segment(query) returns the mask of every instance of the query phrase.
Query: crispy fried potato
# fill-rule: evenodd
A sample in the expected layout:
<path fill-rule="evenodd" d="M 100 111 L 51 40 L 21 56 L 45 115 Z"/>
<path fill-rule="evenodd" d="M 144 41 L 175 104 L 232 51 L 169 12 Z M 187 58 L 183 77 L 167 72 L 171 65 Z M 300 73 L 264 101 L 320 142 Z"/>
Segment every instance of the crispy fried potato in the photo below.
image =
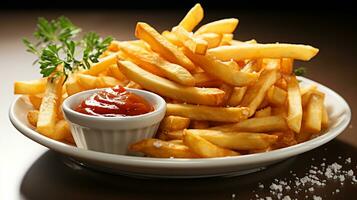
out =
<path fill-rule="evenodd" d="M 231 156 L 236 156 L 240 154 L 237 152 L 217 146 L 206 140 L 198 135 L 194 134 L 189 131 L 185 130 L 183 140 L 184 144 L 188 146 L 192 151 L 201 157 L 206 158 L 220 157 Z"/>
<path fill-rule="evenodd" d="M 179 26 L 181 26 L 187 30 L 187 31 L 191 32 L 200 22 L 203 19 L 204 15 L 204 11 L 200 4 L 198 3 L 193 7 L 191 8 L 184 18 L 183 18 L 179 24 Z"/>
<path fill-rule="evenodd" d="M 47 78 L 43 78 L 41 79 L 29 81 L 16 81 L 14 84 L 14 94 L 25 94 L 29 95 L 40 94 L 44 92 L 45 92 L 47 80 Z"/>
<path fill-rule="evenodd" d="M 52 138 L 58 140 L 69 138 L 71 137 L 71 133 L 69 125 L 67 121 L 63 120 L 59 120 L 56 124 L 55 126 L 55 130 L 53 135 Z"/>
<path fill-rule="evenodd" d="M 326 106 L 324 104 L 323 106 L 322 121 L 321 123 L 322 129 L 327 129 L 329 126 L 329 118 Z"/>
<path fill-rule="evenodd" d="M 112 77 L 108 76 L 102 76 L 98 77 L 85 74 L 78 74 L 77 77 L 79 85 L 85 89 L 103 88 L 108 87 L 113 87 L 117 85 L 123 85 L 123 83 Z"/>
<path fill-rule="evenodd" d="M 212 33 L 203 33 L 205 34 L 195 35 L 193 36 L 196 38 L 198 38 L 206 41 L 207 43 L 207 47 L 208 49 L 217 47 L 218 46 L 221 44 L 222 36 L 223 38 L 222 34 Z"/>
<path fill-rule="evenodd" d="M 294 59 L 290 58 L 283 58 L 282 57 L 281 62 L 280 72 L 287 75 L 291 75 L 293 72 Z"/>
<path fill-rule="evenodd" d="M 297 142 L 295 138 L 295 133 L 293 131 L 290 130 L 283 132 L 278 132 L 271 134 L 279 137 L 278 138 L 277 142 L 271 147 L 274 149 L 282 148 L 290 146 L 297 144 Z"/>
<path fill-rule="evenodd" d="M 39 112 L 38 110 L 32 110 L 28 112 L 27 115 L 27 119 L 30 124 L 35 127 L 37 126 L 37 124 Z"/>
<path fill-rule="evenodd" d="M 172 33 L 174 33 L 179 40 L 188 48 L 193 52 L 197 54 L 204 55 L 205 55 L 206 52 L 208 47 L 208 43 L 204 40 L 199 38 L 193 37 L 192 33 L 187 31 L 182 27 L 181 26 L 177 26 L 172 29 Z"/>
<path fill-rule="evenodd" d="M 268 102 L 275 106 L 281 106 L 285 104 L 286 102 L 287 96 L 287 92 L 279 87 L 271 86 L 271 87 L 268 91 L 266 96 L 268 101 Z"/>
<path fill-rule="evenodd" d="M 82 72 L 84 74 L 91 75 L 95 76 L 109 68 L 110 65 L 116 64 L 118 53 L 114 53 L 110 55 L 105 57 L 98 62 L 91 65 L 90 69 L 86 70 Z"/>
<path fill-rule="evenodd" d="M 170 142 L 160 140 L 156 139 L 146 139 L 131 145 L 129 148 L 130 151 L 139 152 L 141 152 L 147 155 L 152 157 L 163 158 L 198 158 L 199 156 L 192 152 L 187 146 Z"/>
<path fill-rule="evenodd" d="M 62 91 L 62 86 L 63 78 L 61 77 L 62 78 L 58 78 L 51 80 L 49 79 L 47 83 L 46 90 L 42 99 L 42 100 L 39 112 L 37 124 L 37 131 L 42 134 L 51 138 L 52 138 L 55 131 L 55 125 L 57 118 L 57 108 L 59 107 L 59 103 L 61 99 Z"/>
<path fill-rule="evenodd" d="M 201 88 L 184 86 L 177 84 L 173 82 L 150 73 L 142 69 L 133 63 L 128 61 L 118 61 L 119 68 L 125 76 L 144 87 L 144 88 L 164 96 L 183 101 L 184 102 L 197 104 L 208 105 L 219 105 L 222 103 L 224 96 L 224 91 L 214 88 Z"/>
<path fill-rule="evenodd" d="M 36 95 L 30 95 L 28 96 L 31 103 L 36 110 L 39 110 L 42 100 L 43 94 L 40 94 Z"/>
<path fill-rule="evenodd" d="M 309 60 L 317 54 L 319 50 L 311 46 L 307 45 L 287 44 L 283 44 L 277 43 L 275 44 L 251 44 L 228 46 L 222 46 L 210 49 L 209 49 L 207 53 L 214 56 L 222 61 L 226 61 L 231 59 L 240 60 L 246 59 L 265 58 L 290 58 L 307 61 Z"/>
<path fill-rule="evenodd" d="M 261 74 L 257 82 L 251 86 L 249 86 L 243 99 L 240 106 L 244 106 L 249 107 L 249 112 L 250 112 L 249 116 L 252 116 L 255 112 L 256 110 L 263 101 L 268 90 L 276 81 L 278 77 L 277 69 L 273 69 L 269 70 L 268 69 L 264 69 L 264 70 Z"/>
<path fill-rule="evenodd" d="M 267 117 L 272 115 L 272 109 L 269 105 L 268 107 L 266 107 L 257 111 L 256 112 L 254 116 L 255 117 L 257 118 L 262 117 Z"/>
<path fill-rule="evenodd" d="M 238 122 L 247 118 L 249 113 L 249 109 L 245 107 L 213 107 L 200 105 L 180 104 L 172 104 L 168 103 L 167 108 L 166 115 L 175 115 L 189 118 L 193 120 L 204 120 L 211 121 L 234 122 Z"/>
<path fill-rule="evenodd" d="M 190 124 L 190 128 L 195 129 L 205 129 L 209 128 L 209 123 L 208 121 L 196 120 L 192 120 Z"/>
<path fill-rule="evenodd" d="M 304 131 L 314 134 L 319 133 L 321 130 L 321 125 L 323 113 L 323 109 L 324 105 L 323 106 L 324 98 L 324 94 L 319 92 L 314 92 L 310 97 L 309 102 L 306 106 L 303 117 L 304 117 L 303 122 Z"/>
<path fill-rule="evenodd" d="M 172 131 L 166 132 L 162 132 L 166 137 L 169 140 L 182 140 L 183 138 L 183 130 L 179 130 L 177 131 Z"/>
<path fill-rule="evenodd" d="M 289 80 L 288 81 L 288 112 L 287 121 L 288 125 L 295 133 L 299 133 L 300 132 L 302 117 L 302 108 L 300 90 L 298 82 L 295 76 L 291 76 Z"/>
<path fill-rule="evenodd" d="M 162 32 L 162 36 L 163 36 L 170 42 L 175 45 L 179 47 L 183 47 L 184 46 L 182 42 L 179 40 L 175 34 L 167 30 L 166 30 Z"/>
<path fill-rule="evenodd" d="M 267 148 L 276 142 L 278 138 L 278 136 L 261 133 L 257 133 L 235 132 L 224 132 L 217 130 L 193 129 L 186 129 L 184 133 L 192 133 L 193 135 L 197 135 L 220 147 L 237 150 L 247 150 L 262 149 Z"/>
<path fill-rule="evenodd" d="M 248 44 L 255 44 L 258 42 L 254 39 L 250 39 L 252 40 L 244 41 L 232 40 L 230 43 L 230 45 L 237 46 Z"/>
<path fill-rule="evenodd" d="M 206 72 L 212 76 L 217 78 L 229 84 L 236 86 L 243 86 L 248 85 L 256 81 L 258 75 L 253 73 L 248 73 L 242 72 L 231 66 L 223 63 L 213 57 L 209 55 L 204 55 L 206 56 L 195 54 L 185 47 L 183 50 L 186 55 L 196 63 Z"/>
<path fill-rule="evenodd" d="M 213 33 L 224 34 L 229 33 L 227 34 L 233 33 L 237 26 L 239 21 L 235 18 L 227 18 L 229 19 L 224 19 L 215 21 L 204 25 L 199 28 L 195 33 L 195 35 L 197 35 L 205 33 Z"/>
<path fill-rule="evenodd" d="M 211 76 L 204 72 L 201 72 L 193 74 L 193 76 L 195 80 L 195 86 L 200 87 L 219 87 L 222 83 L 222 81 L 218 80 L 218 79 Z"/>
<path fill-rule="evenodd" d="M 226 45 L 230 45 L 230 44 L 233 39 L 234 35 L 231 33 L 225 33 L 227 34 L 223 34 L 222 37 L 220 44 L 220 46 Z"/>
<path fill-rule="evenodd" d="M 280 116 L 268 116 L 266 117 L 250 118 L 234 124 L 230 124 L 213 127 L 209 128 L 215 130 L 228 131 L 249 132 L 272 132 L 283 131 L 288 130 L 288 127 L 284 117 Z"/>
<path fill-rule="evenodd" d="M 68 96 L 70 96 L 77 93 L 85 90 L 85 88 L 80 85 L 76 76 L 71 75 L 66 82 L 65 85 Z"/>
<path fill-rule="evenodd" d="M 168 132 L 171 131 L 175 131 L 182 130 L 189 127 L 190 123 L 190 118 L 183 117 L 177 116 L 167 116 L 161 121 L 159 129 L 160 131 L 164 131 Z"/>
<path fill-rule="evenodd" d="M 117 64 L 113 64 L 115 65 L 110 65 L 109 68 L 108 75 L 113 77 L 118 80 L 124 83 L 124 84 L 129 82 L 125 76 L 119 71 Z"/>
<path fill-rule="evenodd" d="M 232 106 L 238 106 L 241 102 L 246 92 L 247 88 L 248 87 L 234 87 L 230 97 L 227 103 L 227 105 Z"/>
<path fill-rule="evenodd" d="M 171 63 L 167 61 L 162 58 L 156 53 L 147 51 L 144 49 L 134 45 L 130 45 L 129 43 L 120 43 L 119 45 L 122 50 L 138 65 L 150 72 L 156 75 L 160 76 L 164 76 L 173 81 L 177 82 L 181 84 L 190 86 L 194 86 L 195 82 L 194 78 L 187 69 L 184 68 L 179 65 Z"/>
<path fill-rule="evenodd" d="M 147 24 L 142 22 L 138 22 L 136 28 L 135 33 L 136 37 L 137 37 L 145 41 L 151 46 L 152 50 L 158 53 L 163 57 L 169 61 L 180 65 L 185 68 L 189 70 L 191 70 L 195 69 L 195 67 L 193 63 L 178 49 L 178 47 L 169 42 L 166 38 L 159 34 L 154 28 Z"/>

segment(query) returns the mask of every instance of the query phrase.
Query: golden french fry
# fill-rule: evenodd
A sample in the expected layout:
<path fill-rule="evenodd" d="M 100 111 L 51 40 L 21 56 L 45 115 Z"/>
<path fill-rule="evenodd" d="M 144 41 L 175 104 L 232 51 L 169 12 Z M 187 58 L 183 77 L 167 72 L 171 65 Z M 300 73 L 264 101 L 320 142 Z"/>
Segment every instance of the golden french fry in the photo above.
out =
<path fill-rule="evenodd" d="M 172 131 L 166 132 L 162 132 L 166 137 L 169 140 L 182 140 L 183 138 L 183 130 L 179 130 L 177 131 Z"/>
<path fill-rule="evenodd" d="M 172 80 L 181 84 L 190 86 L 194 86 L 195 82 L 194 78 L 187 69 L 184 68 L 179 65 L 171 63 L 167 61 L 162 58 L 156 53 L 147 51 L 144 49 L 134 45 L 130 45 L 129 43 L 120 43 L 119 45 L 122 50 L 137 64 L 142 67 L 146 70 L 156 75 L 160 76 L 164 76 L 171 80 Z"/>
<path fill-rule="evenodd" d="M 190 128 L 195 129 L 205 129 L 209 128 L 209 122 L 207 121 L 197 120 L 193 120 L 192 122 L 191 120 L 190 127 Z"/>
<path fill-rule="evenodd" d="M 55 128 L 55 130 L 53 135 L 52 138 L 57 140 L 61 140 L 66 138 L 70 138 L 71 137 L 71 133 L 69 125 L 66 120 L 60 120 L 56 123 Z"/>
<path fill-rule="evenodd" d="M 139 84 L 144 88 L 164 96 L 183 101 L 184 102 L 197 104 L 208 105 L 219 105 L 222 103 L 224 96 L 224 91 L 214 88 L 199 88 L 195 87 L 183 86 L 163 78 L 150 73 L 142 69 L 133 63 L 129 61 L 118 61 L 118 66 L 120 70 L 127 77 L 131 80 Z"/>
<path fill-rule="evenodd" d="M 242 72 L 231 66 L 223 63 L 213 57 L 209 55 L 199 55 L 195 54 L 185 47 L 183 50 L 186 55 L 196 63 L 206 72 L 212 76 L 217 78 L 229 84 L 236 86 L 243 86 L 248 85 L 252 83 L 257 80 L 257 74 L 253 73 L 248 73 Z"/>
<path fill-rule="evenodd" d="M 284 117 L 280 116 L 267 116 L 269 117 L 264 117 L 250 118 L 234 124 L 230 124 L 213 127 L 209 128 L 213 130 L 228 131 L 249 132 L 268 132 L 283 131 L 288 130 L 288 127 Z"/>
<path fill-rule="evenodd" d="M 190 118 L 183 117 L 177 116 L 167 116 L 161 121 L 159 129 L 161 131 L 165 131 L 165 132 L 182 130 L 189 127 L 190 123 Z"/>
<path fill-rule="evenodd" d="M 302 108 L 300 90 L 298 82 L 295 76 L 291 76 L 288 81 L 288 112 L 287 121 L 288 125 L 295 133 L 299 133 L 300 131 L 302 119 Z"/>
<path fill-rule="evenodd" d="M 306 87 L 300 88 L 300 90 L 301 96 L 302 96 L 308 93 L 309 92 L 317 90 L 317 85 L 313 84 L 310 85 Z"/>
<path fill-rule="evenodd" d="M 237 21 L 239 20 L 234 18 L 230 18 L 228 19 L 224 19 L 215 21 L 204 25 L 199 28 L 195 33 L 195 35 L 203 34 L 204 33 L 216 33 L 223 34 L 228 33 L 233 33 L 237 26 L 239 21 Z"/>
<path fill-rule="evenodd" d="M 165 158 L 196 158 L 199 156 L 195 154 L 187 147 L 187 146 L 170 142 L 160 140 L 156 139 L 146 139 L 131 145 L 129 148 L 130 151 L 139 152 L 141 152 L 147 155 L 152 157 Z"/>
<path fill-rule="evenodd" d="M 286 44 L 277 43 L 275 44 L 249 44 L 237 46 L 238 45 L 232 46 L 222 46 L 210 49 L 209 49 L 207 53 L 214 56 L 219 59 L 225 61 L 232 59 L 239 60 L 247 59 L 266 58 L 290 58 L 307 61 L 309 60 L 317 54 L 319 50 L 313 47 L 308 45 Z"/>
<path fill-rule="evenodd" d="M 231 95 L 227 103 L 227 105 L 232 106 L 238 106 L 241 102 L 246 92 L 247 88 L 248 87 L 234 87 Z"/>
<path fill-rule="evenodd" d="M 213 48 L 214 48 L 220 45 L 222 38 L 223 37 L 222 34 L 212 33 L 203 33 L 205 34 L 195 35 L 194 36 L 194 37 L 204 40 L 207 42 L 207 47 L 208 49 Z"/>
<path fill-rule="evenodd" d="M 37 94 L 39 95 L 29 95 L 29 99 L 34 108 L 34 109 L 39 110 L 42 100 L 43 95 Z"/>
<path fill-rule="evenodd" d="M 291 75 L 293 71 L 294 59 L 290 58 L 283 58 L 281 59 L 281 63 L 280 72 L 282 72 L 283 74 L 290 75 Z"/>
<path fill-rule="evenodd" d="M 254 117 L 258 118 L 261 117 L 267 117 L 272 115 L 272 109 L 269 105 L 268 107 L 261 109 L 257 111 L 256 112 L 254 116 Z"/>
<path fill-rule="evenodd" d="M 321 130 L 321 125 L 323 113 L 323 109 L 324 95 L 323 93 L 318 93 L 316 92 L 311 95 L 309 102 L 306 106 L 306 110 L 304 112 L 304 116 L 303 123 L 304 131 L 306 131 L 313 134 L 319 133 Z"/>
<path fill-rule="evenodd" d="M 283 132 L 278 132 L 271 134 L 279 137 L 278 138 L 277 142 L 271 147 L 274 149 L 282 148 L 290 146 L 297 144 L 297 142 L 295 138 L 295 133 L 293 131 L 290 130 Z"/>
<path fill-rule="evenodd" d="M 329 118 L 326 106 L 324 104 L 323 106 L 322 121 L 321 123 L 322 129 L 327 129 L 329 126 Z"/>
<path fill-rule="evenodd" d="M 248 44 L 255 44 L 258 42 L 254 39 L 250 39 L 252 40 L 244 41 L 232 40 L 230 43 L 230 45 L 237 46 Z"/>
<path fill-rule="evenodd" d="M 220 43 L 220 46 L 226 45 L 230 45 L 232 40 L 233 40 L 234 35 L 231 33 L 227 33 L 222 35 L 222 39 Z"/>
<path fill-rule="evenodd" d="M 98 88 L 113 87 L 117 85 L 121 85 L 123 86 L 124 84 L 118 80 L 113 77 L 107 76 L 101 76 L 96 79 L 98 80 L 97 85 L 100 87 Z"/>
<path fill-rule="evenodd" d="M 198 73 L 193 74 L 193 76 L 195 80 L 195 86 L 200 87 L 219 87 L 222 83 L 223 82 L 211 76 L 204 72 L 200 72 Z"/>
<path fill-rule="evenodd" d="M 42 99 L 42 100 L 39 112 L 37 124 L 37 131 L 42 134 L 51 138 L 52 138 L 55 131 L 55 125 L 57 118 L 57 108 L 58 108 L 62 93 L 62 85 L 63 79 L 62 77 L 58 77 L 51 80 L 49 79 L 47 82 L 46 90 Z"/>
<path fill-rule="evenodd" d="M 179 26 L 181 26 L 186 29 L 186 30 L 191 32 L 200 22 L 203 19 L 204 13 L 203 9 L 199 3 L 198 2 L 195 6 L 191 8 L 184 18 L 183 18 L 179 24 Z"/>
<path fill-rule="evenodd" d="M 127 83 L 128 81 L 126 77 L 120 72 L 117 65 L 115 63 L 114 65 L 111 65 L 109 66 L 109 70 L 108 75 L 109 75 L 124 83 Z"/>
<path fill-rule="evenodd" d="M 167 106 L 166 115 L 175 115 L 189 118 L 193 120 L 205 120 L 210 121 L 233 122 L 237 122 L 243 120 L 247 118 L 249 114 L 249 109 L 245 107 L 213 107 L 200 105 L 180 104 L 172 104 L 168 103 Z"/>
<path fill-rule="evenodd" d="M 198 38 L 193 37 L 192 33 L 187 31 L 182 27 L 181 26 L 177 26 L 172 29 L 172 31 L 181 42 L 194 53 L 204 55 L 206 52 L 208 47 L 208 43 L 205 40 Z"/>
<path fill-rule="evenodd" d="M 277 69 L 264 69 L 264 70 L 261 74 L 257 82 L 251 86 L 249 86 L 243 99 L 240 106 L 244 106 L 249 107 L 249 112 L 250 112 L 249 116 L 252 116 L 255 112 L 256 110 L 263 101 L 268 90 L 276 81 L 278 77 Z"/>
<path fill-rule="evenodd" d="M 91 65 L 90 69 L 88 69 L 82 72 L 83 74 L 92 75 L 97 75 L 102 72 L 106 70 L 111 65 L 116 64 L 117 58 L 118 53 L 114 53 L 110 55 L 105 57 L 98 62 Z"/>
<path fill-rule="evenodd" d="M 77 93 L 82 91 L 86 89 L 82 87 L 79 83 L 77 78 L 75 77 L 77 76 L 69 76 L 69 77 L 65 84 L 66 89 L 68 96 L 70 96 Z"/>
<path fill-rule="evenodd" d="M 90 75 L 84 74 L 77 74 L 77 78 L 79 85 L 85 89 L 103 88 L 108 87 L 112 87 L 118 85 L 123 85 L 123 83 L 112 77 L 108 76 L 102 76 L 98 77 Z"/>
<path fill-rule="evenodd" d="M 184 67 L 189 70 L 193 70 L 195 67 L 193 63 L 178 49 L 178 47 L 169 42 L 166 38 L 159 34 L 154 28 L 147 24 L 142 22 L 138 22 L 136 28 L 135 33 L 136 37 L 137 37 L 145 41 L 151 46 L 152 50 L 158 53 L 163 57 L 169 61 L 180 65 Z"/>
<path fill-rule="evenodd" d="M 278 138 L 277 136 L 262 133 L 232 132 L 224 132 L 217 130 L 195 129 L 186 129 L 184 133 L 192 133 L 193 135 L 197 135 L 220 147 L 237 150 L 247 150 L 262 149 L 267 148 L 276 142 Z"/>
<path fill-rule="evenodd" d="M 27 119 L 30 124 L 35 127 L 37 126 L 37 124 L 39 112 L 38 110 L 32 110 L 28 112 L 27 115 Z"/>
<path fill-rule="evenodd" d="M 218 88 L 224 91 L 225 93 L 225 95 L 223 101 L 222 106 L 226 106 L 228 102 L 230 99 L 234 87 L 225 83 L 224 83 Z"/>
<path fill-rule="evenodd" d="M 162 32 L 162 36 L 163 36 L 170 42 L 175 45 L 179 47 L 183 47 L 184 46 L 182 42 L 179 40 L 175 34 L 167 30 L 166 30 Z"/>
<path fill-rule="evenodd" d="M 184 145 L 183 140 L 172 140 L 168 141 L 168 142 L 181 145 Z"/>
<path fill-rule="evenodd" d="M 222 157 L 229 156 L 237 156 L 240 154 L 236 152 L 231 150 L 220 147 L 206 140 L 198 135 L 193 134 L 189 131 L 185 130 L 184 133 L 183 140 L 184 144 L 188 146 L 193 152 L 200 156 L 204 158 Z"/>
<path fill-rule="evenodd" d="M 35 80 L 27 81 L 16 81 L 14 84 L 14 94 L 25 94 L 30 95 L 39 94 L 45 92 L 47 80 L 47 78 L 44 78 Z"/>
<path fill-rule="evenodd" d="M 143 89 L 143 87 L 142 87 L 138 84 L 133 81 L 129 81 L 129 83 L 125 86 L 129 88 L 139 89 Z"/>
<path fill-rule="evenodd" d="M 288 108 L 285 107 L 285 104 L 284 106 L 276 107 L 272 107 L 272 115 L 275 116 L 280 116 L 287 117 L 288 113 Z"/>
<path fill-rule="evenodd" d="M 267 97 L 268 102 L 276 106 L 281 106 L 285 104 L 287 97 L 287 92 L 279 87 L 271 86 L 272 87 L 268 90 L 267 94 L 266 98 Z"/>

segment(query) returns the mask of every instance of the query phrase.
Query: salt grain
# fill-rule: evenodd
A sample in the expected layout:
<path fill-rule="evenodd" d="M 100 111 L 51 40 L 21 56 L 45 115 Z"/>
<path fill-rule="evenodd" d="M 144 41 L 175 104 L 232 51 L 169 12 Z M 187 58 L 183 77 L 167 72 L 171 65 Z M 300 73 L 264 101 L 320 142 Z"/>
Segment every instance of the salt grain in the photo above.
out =
<path fill-rule="evenodd" d="M 323 199 L 319 196 L 317 196 L 313 195 L 313 200 L 321 200 Z"/>

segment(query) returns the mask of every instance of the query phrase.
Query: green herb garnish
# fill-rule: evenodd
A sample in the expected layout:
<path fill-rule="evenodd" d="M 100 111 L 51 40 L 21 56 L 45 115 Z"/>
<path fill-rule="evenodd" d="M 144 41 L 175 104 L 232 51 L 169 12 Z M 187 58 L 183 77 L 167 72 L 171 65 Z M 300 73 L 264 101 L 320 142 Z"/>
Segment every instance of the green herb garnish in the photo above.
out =
<path fill-rule="evenodd" d="M 80 40 L 76 40 L 77 36 L 81 29 L 76 26 L 67 18 L 62 16 L 55 20 L 49 21 L 44 18 L 38 18 L 37 28 L 33 35 L 36 40 L 34 44 L 24 37 L 23 42 L 27 48 L 27 51 L 34 54 L 39 57 L 33 64 L 39 63 L 40 67 L 40 72 L 45 78 L 52 74 L 55 76 L 63 75 L 67 78 L 70 73 L 80 68 L 89 69 L 92 63 L 96 63 L 99 62 L 98 58 L 107 48 L 107 47 L 113 39 L 110 36 L 103 39 L 93 32 L 90 32 L 84 35 Z M 58 65 L 62 66 L 61 71 L 59 71 Z"/>
<path fill-rule="evenodd" d="M 294 74 L 297 76 L 304 76 L 305 75 L 307 70 L 306 69 L 305 67 L 300 67 L 295 69 L 294 70 Z"/>

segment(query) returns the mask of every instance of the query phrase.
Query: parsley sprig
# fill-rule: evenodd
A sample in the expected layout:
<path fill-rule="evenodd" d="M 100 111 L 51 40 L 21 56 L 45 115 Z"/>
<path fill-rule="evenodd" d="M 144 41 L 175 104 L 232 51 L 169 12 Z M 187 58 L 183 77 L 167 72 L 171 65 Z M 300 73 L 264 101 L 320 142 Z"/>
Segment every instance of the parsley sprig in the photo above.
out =
<path fill-rule="evenodd" d="M 80 40 L 76 40 L 78 33 L 80 33 L 81 29 L 74 25 L 68 18 L 62 16 L 57 19 L 49 21 L 43 17 L 38 19 L 37 27 L 33 35 L 36 40 L 34 44 L 24 37 L 23 42 L 27 48 L 27 51 L 34 54 L 39 57 L 34 63 L 34 64 L 38 63 L 40 67 L 40 72 L 45 78 L 51 75 L 58 76 L 63 75 L 67 78 L 70 73 L 80 68 L 89 69 L 92 63 L 96 63 L 99 62 L 98 58 L 107 48 L 107 47 L 113 39 L 110 37 L 102 38 L 97 34 L 93 32 L 90 32 L 84 35 Z M 57 66 L 63 66 L 60 68 Z"/>

